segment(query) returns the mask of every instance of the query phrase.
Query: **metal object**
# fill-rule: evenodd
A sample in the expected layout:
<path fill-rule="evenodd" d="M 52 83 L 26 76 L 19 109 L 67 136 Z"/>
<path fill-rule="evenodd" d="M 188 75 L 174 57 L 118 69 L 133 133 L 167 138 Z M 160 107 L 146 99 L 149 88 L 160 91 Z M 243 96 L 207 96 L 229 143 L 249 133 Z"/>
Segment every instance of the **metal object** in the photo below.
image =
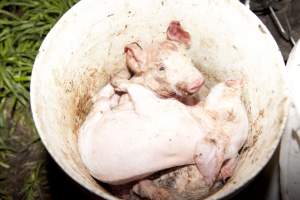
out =
<path fill-rule="evenodd" d="M 250 0 L 245 0 L 241 2 L 246 6 L 246 7 L 250 9 Z"/>
<path fill-rule="evenodd" d="M 286 29 L 284 28 L 277 15 L 272 6 L 269 6 L 269 11 L 270 9 L 271 16 L 274 21 L 275 25 L 277 26 L 278 30 L 283 38 L 288 41 L 290 41 L 293 46 L 295 46 L 295 40 L 292 35 L 291 25 L 290 24 L 289 20 L 284 12 L 284 18 L 286 25 Z"/>
<path fill-rule="evenodd" d="M 280 34 L 285 40 L 290 42 L 294 47 L 295 45 L 295 40 L 293 36 L 292 35 L 292 28 L 289 21 L 285 10 L 283 13 L 283 21 L 280 20 L 276 12 L 279 10 L 286 9 L 286 7 L 290 2 L 290 0 L 284 0 L 280 1 L 270 0 L 255 1 L 245 0 L 241 0 L 241 1 L 245 6 L 249 8 L 254 12 L 259 15 L 259 14 L 263 14 L 267 15 L 270 14 L 271 18 L 272 18 L 277 29 Z M 284 24 L 286 25 L 284 27 L 283 23 Z"/>

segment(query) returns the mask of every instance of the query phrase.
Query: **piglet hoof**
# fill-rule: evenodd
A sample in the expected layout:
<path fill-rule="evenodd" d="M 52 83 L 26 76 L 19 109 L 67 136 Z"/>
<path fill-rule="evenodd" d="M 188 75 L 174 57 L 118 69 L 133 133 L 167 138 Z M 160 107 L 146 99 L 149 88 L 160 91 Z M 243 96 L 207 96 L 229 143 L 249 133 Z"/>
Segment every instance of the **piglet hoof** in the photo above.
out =
<path fill-rule="evenodd" d="M 116 84 L 111 85 L 114 87 L 115 92 L 120 93 L 128 93 L 128 91 L 129 81 L 127 80 L 124 80 L 117 82 L 117 84 Z"/>
<path fill-rule="evenodd" d="M 208 187 L 212 187 L 219 174 L 222 164 L 224 153 L 223 149 L 221 145 L 217 143 L 217 140 L 209 138 L 206 139 L 202 141 L 201 141 L 197 144 L 195 153 L 194 160 L 199 171 L 203 177 L 204 181 Z"/>
<path fill-rule="evenodd" d="M 214 183 L 215 180 L 214 175 L 207 174 L 205 167 L 206 169 L 206 167 L 201 164 L 202 162 L 201 155 L 196 155 L 195 154 L 194 159 L 196 163 L 196 165 L 200 173 L 203 177 L 204 182 L 206 185 L 206 186 L 210 188 Z"/>
<path fill-rule="evenodd" d="M 224 182 L 226 182 L 233 174 L 237 164 L 237 158 L 233 158 L 231 159 L 226 161 L 222 168 L 221 168 L 220 172 L 220 176 L 219 180 L 220 179 Z"/>
<path fill-rule="evenodd" d="M 220 175 L 220 179 L 223 183 L 227 183 L 226 182 L 232 175 L 229 171 L 225 169 L 221 169 Z"/>

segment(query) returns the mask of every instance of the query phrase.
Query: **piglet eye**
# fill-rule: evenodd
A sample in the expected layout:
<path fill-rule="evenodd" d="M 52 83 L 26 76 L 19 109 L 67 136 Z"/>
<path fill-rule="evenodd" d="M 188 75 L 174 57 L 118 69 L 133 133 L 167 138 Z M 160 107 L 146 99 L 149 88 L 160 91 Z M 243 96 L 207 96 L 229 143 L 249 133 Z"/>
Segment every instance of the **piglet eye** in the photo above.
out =
<path fill-rule="evenodd" d="M 162 64 L 160 64 L 159 67 L 159 71 L 164 71 L 165 70 L 165 66 Z"/>
<path fill-rule="evenodd" d="M 164 68 L 163 66 L 158 69 L 161 71 L 165 70 L 165 66 Z"/>

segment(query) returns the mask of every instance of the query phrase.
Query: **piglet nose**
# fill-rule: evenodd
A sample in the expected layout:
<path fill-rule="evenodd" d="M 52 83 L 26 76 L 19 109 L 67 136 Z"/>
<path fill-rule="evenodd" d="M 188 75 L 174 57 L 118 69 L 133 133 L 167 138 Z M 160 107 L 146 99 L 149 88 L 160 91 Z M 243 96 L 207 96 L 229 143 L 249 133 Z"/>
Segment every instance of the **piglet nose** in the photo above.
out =
<path fill-rule="evenodd" d="M 204 83 L 204 80 L 202 79 L 198 79 L 194 81 L 193 80 L 192 84 L 189 85 L 187 89 L 189 93 L 194 94 L 192 93 L 196 93 L 201 87 Z"/>

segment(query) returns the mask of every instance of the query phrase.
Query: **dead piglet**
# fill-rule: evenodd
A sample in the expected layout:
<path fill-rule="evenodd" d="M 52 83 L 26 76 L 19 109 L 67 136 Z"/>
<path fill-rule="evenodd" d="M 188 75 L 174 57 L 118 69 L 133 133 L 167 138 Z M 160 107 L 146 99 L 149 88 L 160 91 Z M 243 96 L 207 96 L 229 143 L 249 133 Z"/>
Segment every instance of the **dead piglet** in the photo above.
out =
<path fill-rule="evenodd" d="M 245 123 L 243 110 L 241 110 L 240 91 L 234 92 L 234 83 L 219 84 L 213 88 L 204 103 L 194 106 L 187 106 L 172 98 L 159 98 L 158 96 L 172 97 L 173 94 L 183 96 L 197 92 L 203 83 L 203 79 L 200 72 L 193 67 L 191 60 L 184 56 L 176 60 L 183 53 L 177 53 L 186 49 L 182 47 L 184 40 L 181 44 L 174 41 L 168 40 L 159 44 L 153 51 L 149 50 L 144 50 L 134 43 L 126 50 L 127 64 L 134 73 L 133 78 L 114 86 L 127 94 L 118 99 L 118 104 L 112 112 L 106 112 L 103 117 L 95 117 L 91 120 L 86 120 L 84 126 L 90 127 L 79 132 L 79 149 L 83 161 L 94 177 L 104 182 L 117 185 L 126 183 L 146 177 L 158 171 L 178 166 L 196 163 L 204 182 L 207 187 L 211 187 L 222 169 L 232 169 L 233 165 L 224 168 L 223 163 L 227 160 L 236 159 L 237 149 L 244 139 L 239 136 L 244 135 Z M 150 191 L 145 191 L 144 195 L 155 195 L 155 184 L 147 184 L 140 188 L 150 187 Z M 188 70 L 181 74 L 177 65 L 182 66 L 186 69 L 187 63 L 191 64 Z M 165 197 L 167 193 L 158 186 L 158 193 Z M 189 72 L 197 70 L 191 74 L 197 75 L 191 79 L 187 79 Z M 125 103 L 127 109 L 120 109 L 121 102 Z M 236 147 L 228 154 L 231 145 Z M 131 107 L 127 107 L 126 102 L 131 102 Z M 224 175 L 229 173 L 225 170 Z M 173 74 L 177 71 L 177 75 Z"/>
<path fill-rule="evenodd" d="M 238 160 L 239 152 L 247 138 L 248 132 L 248 123 L 247 114 L 241 100 L 241 90 L 243 83 L 239 80 L 231 80 L 221 83 L 212 88 L 206 100 L 199 105 L 190 107 L 191 111 L 200 124 L 205 124 L 211 130 L 205 139 L 199 141 L 195 149 L 195 165 L 190 165 L 179 168 L 173 169 L 153 180 L 153 186 L 147 189 L 147 185 L 135 185 L 134 188 L 140 188 L 133 190 L 137 195 L 147 194 L 148 198 L 152 197 L 152 193 L 155 193 L 162 188 L 171 194 L 181 199 L 185 199 L 192 200 L 204 197 L 215 190 L 220 184 L 219 180 L 225 182 L 228 178 L 232 176 Z"/>
<path fill-rule="evenodd" d="M 133 83 L 137 83 L 149 88 L 162 97 L 170 97 L 179 96 L 177 97 L 187 96 L 196 93 L 204 83 L 204 78 L 197 68 L 193 65 L 192 60 L 187 55 L 187 49 L 191 41 L 190 34 L 183 30 L 179 22 L 173 20 L 170 24 L 167 30 L 167 40 L 162 42 L 156 43 L 144 48 L 137 43 L 128 44 L 125 48 L 126 63 L 128 68 L 133 75 L 129 81 Z M 120 87 L 120 82 L 129 80 L 116 78 L 112 82 L 115 88 L 122 90 Z"/>
<path fill-rule="evenodd" d="M 159 171 L 177 166 L 181 166 L 189 164 L 196 164 L 206 186 L 210 188 L 221 173 L 222 179 L 232 175 L 236 162 L 239 150 L 247 138 L 248 126 L 247 115 L 241 101 L 241 87 L 233 81 L 224 83 L 220 83 L 213 88 L 204 102 L 195 106 L 187 106 L 174 99 L 161 99 L 152 91 L 139 84 L 130 83 L 121 85 L 126 89 L 134 109 L 122 110 L 115 110 L 105 113 L 101 119 L 87 122 L 89 128 L 79 134 L 79 144 L 79 148 L 82 159 L 94 177 L 106 183 L 118 185 L 141 179 Z M 144 194 L 149 194 L 156 189 L 150 185 L 151 189 Z"/>
<path fill-rule="evenodd" d="M 146 177 L 158 171 L 178 166 L 194 163 L 193 156 L 196 143 L 203 139 L 207 132 L 205 127 L 200 126 L 190 113 L 187 106 L 174 99 L 164 99 L 160 98 L 152 91 L 139 84 L 128 83 L 122 85 L 126 90 L 133 105 L 133 109 L 124 109 L 120 110 L 117 106 L 112 112 L 107 112 L 99 119 L 97 118 L 83 123 L 90 129 L 85 129 L 85 132 L 80 130 L 78 144 L 82 160 L 93 176 L 99 180 L 114 185 L 124 184 L 133 181 Z"/>
<path fill-rule="evenodd" d="M 209 134 L 207 138 L 197 145 L 195 162 L 200 172 L 204 177 L 204 179 L 208 185 L 212 185 L 218 178 L 225 181 L 232 176 L 238 160 L 239 152 L 248 137 L 248 130 L 249 124 L 246 110 L 241 99 L 242 88 L 244 84 L 242 80 L 228 80 L 223 83 L 217 84 L 211 91 L 205 101 L 204 105 L 206 116 L 211 115 L 215 120 L 217 129 Z M 205 153 L 210 152 L 209 155 Z"/>

